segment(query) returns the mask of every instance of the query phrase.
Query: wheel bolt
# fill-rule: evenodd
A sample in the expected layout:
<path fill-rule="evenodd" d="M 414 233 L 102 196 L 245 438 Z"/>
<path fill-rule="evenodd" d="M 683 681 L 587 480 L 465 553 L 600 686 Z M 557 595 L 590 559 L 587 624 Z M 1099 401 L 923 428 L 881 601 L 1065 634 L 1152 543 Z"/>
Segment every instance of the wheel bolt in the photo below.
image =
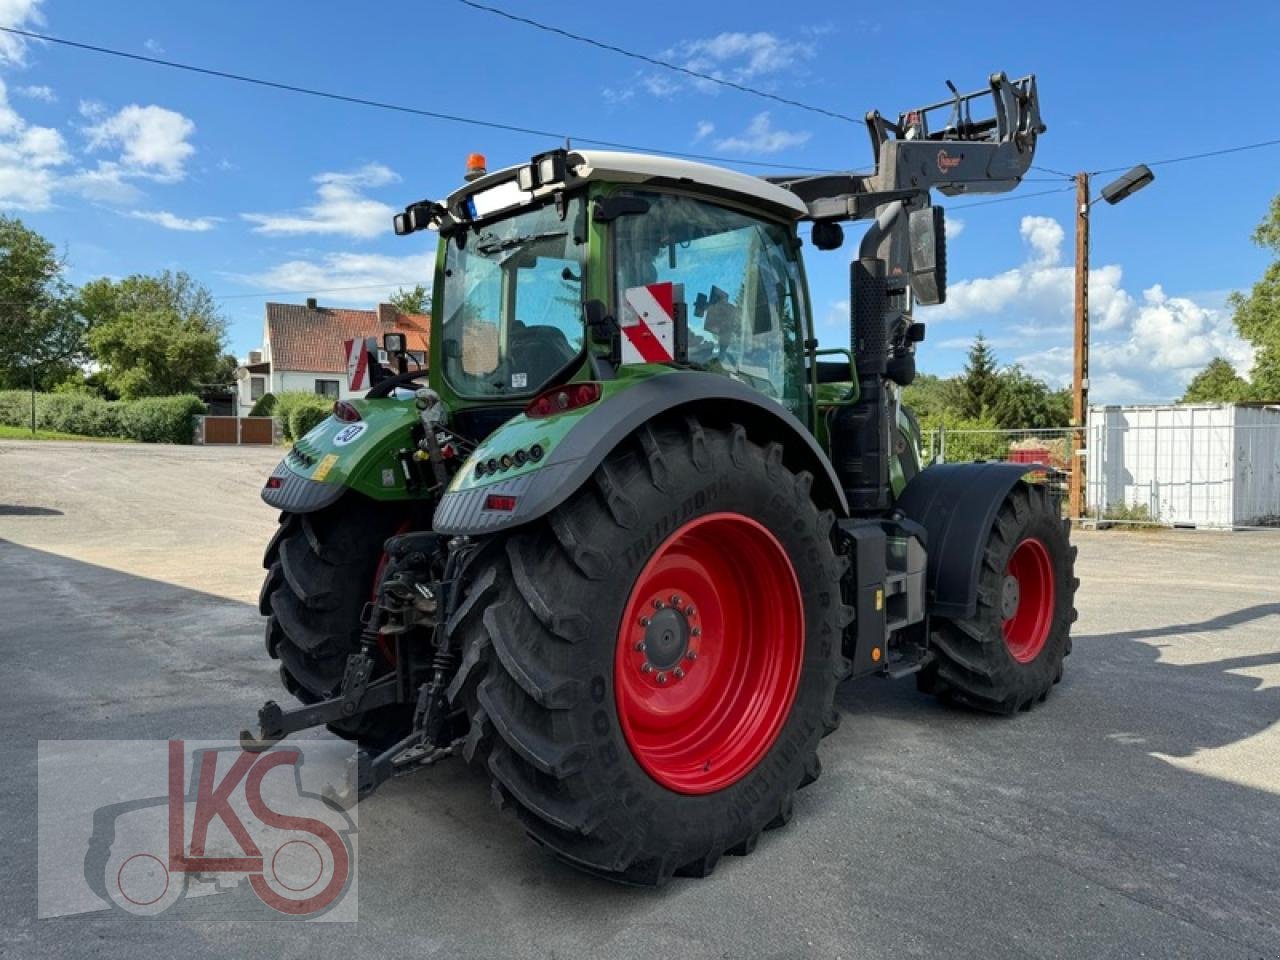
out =
<path fill-rule="evenodd" d="M 685 675 L 684 670 L 678 666 L 673 670 L 673 674 L 676 679 L 683 679 Z"/>
<path fill-rule="evenodd" d="M 693 617 L 695 614 L 695 609 L 693 605 L 690 605 L 686 608 L 685 613 L 687 617 Z"/>
<path fill-rule="evenodd" d="M 657 682 L 661 685 L 667 683 L 667 675 L 663 672 L 658 673 L 656 678 Z"/>
<path fill-rule="evenodd" d="M 685 655 L 686 659 L 690 661 L 693 661 L 697 659 L 697 652 L 693 650 L 688 650 Z"/>
<path fill-rule="evenodd" d="M 695 627 L 690 630 L 691 636 L 701 636 L 701 631 L 699 627 Z"/>
<path fill-rule="evenodd" d="M 681 597 L 677 594 L 673 594 L 670 599 L 670 602 L 673 607 L 679 607 L 681 603 Z"/>
<path fill-rule="evenodd" d="M 654 608 L 659 610 L 663 609 L 665 605 L 662 600 L 658 599 L 654 599 L 653 604 Z"/>
<path fill-rule="evenodd" d="M 651 673 L 654 668 L 649 662 L 645 662 L 642 666 L 641 669 L 643 673 Z"/>
<path fill-rule="evenodd" d="M 642 627 L 648 627 L 651 621 L 648 617 L 642 616 L 639 620 L 639 625 Z"/>
<path fill-rule="evenodd" d="M 643 651 L 645 647 L 645 641 L 641 640 L 636 642 L 633 649 L 637 651 Z"/>

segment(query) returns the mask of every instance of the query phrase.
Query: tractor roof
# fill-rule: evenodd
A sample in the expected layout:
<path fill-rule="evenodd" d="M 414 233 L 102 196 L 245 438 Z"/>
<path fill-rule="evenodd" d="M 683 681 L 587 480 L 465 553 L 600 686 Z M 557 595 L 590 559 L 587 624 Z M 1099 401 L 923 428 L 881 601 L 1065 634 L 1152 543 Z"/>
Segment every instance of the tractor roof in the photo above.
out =
<path fill-rule="evenodd" d="M 738 199 L 752 206 L 764 207 L 772 214 L 795 220 L 807 215 L 807 205 L 792 192 L 758 177 L 706 164 L 664 156 L 615 151 L 573 150 L 567 154 L 567 173 L 563 186 L 574 186 L 591 181 L 682 186 L 707 189 L 711 193 Z M 514 179 L 522 164 L 495 171 L 450 194 L 446 205 L 451 211 L 460 209 L 470 197 Z"/>

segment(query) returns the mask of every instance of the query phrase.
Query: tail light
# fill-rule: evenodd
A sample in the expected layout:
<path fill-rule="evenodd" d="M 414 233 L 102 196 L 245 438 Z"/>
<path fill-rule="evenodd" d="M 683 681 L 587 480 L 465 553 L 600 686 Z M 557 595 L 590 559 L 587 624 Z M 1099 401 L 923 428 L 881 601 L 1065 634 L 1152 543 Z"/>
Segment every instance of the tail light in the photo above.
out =
<path fill-rule="evenodd" d="M 557 387 L 546 391 L 534 398 L 525 409 L 525 415 L 529 418 L 538 418 L 547 417 L 595 403 L 601 398 L 602 392 L 601 385 L 596 382 L 584 382 Z"/>
<path fill-rule="evenodd" d="M 483 509 L 487 511 L 510 512 L 515 510 L 518 501 L 517 497 L 509 495 L 491 494 L 486 496 Z"/>
<path fill-rule="evenodd" d="M 349 423 L 359 422 L 362 418 L 359 412 L 353 405 L 346 401 L 339 400 L 334 402 L 333 409 L 333 415 L 342 422 Z"/>

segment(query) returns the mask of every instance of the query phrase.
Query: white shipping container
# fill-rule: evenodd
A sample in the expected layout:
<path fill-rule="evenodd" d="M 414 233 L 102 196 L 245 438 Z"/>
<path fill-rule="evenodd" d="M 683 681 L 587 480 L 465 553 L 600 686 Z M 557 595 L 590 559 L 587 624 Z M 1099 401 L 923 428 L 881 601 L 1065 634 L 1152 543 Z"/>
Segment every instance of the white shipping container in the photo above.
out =
<path fill-rule="evenodd" d="M 1213 405 L 1094 406 L 1089 411 L 1087 435 L 1087 502 L 1090 516 L 1102 517 L 1121 508 L 1145 508 L 1150 519 L 1171 524 L 1226 528 L 1278 524 L 1280 512 L 1280 407 Z"/>

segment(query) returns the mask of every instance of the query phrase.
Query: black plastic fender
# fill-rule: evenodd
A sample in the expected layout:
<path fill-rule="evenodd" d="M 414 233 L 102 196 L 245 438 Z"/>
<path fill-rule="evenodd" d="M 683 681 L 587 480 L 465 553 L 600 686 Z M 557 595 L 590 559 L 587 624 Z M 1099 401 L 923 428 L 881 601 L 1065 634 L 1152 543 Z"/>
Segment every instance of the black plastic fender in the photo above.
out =
<path fill-rule="evenodd" d="M 965 619 L 976 615 L 977 589 L 984 550 L 998 510 L 1012 489 L 1030 472 L 1048 468 L 1031 464 L 995 463 L 936 464 L 923 470 L 910 481 L 894 508 L 924 527 L 927 533 L 928 558 L 926 580 L 927 609 L 929 613 L 955 619 Z"/>
<path fill-rule="evenodd" d="M 618 443 L 655 417 L 684 412 L 710 423 L 742 423 L 757 442 L 782 441 L 795 470 L 809 470 L 814 476 L 814 499 L 845 517 L 848 513 L 847 502 L 834 470 L 821 446 L 797 418 L 770 398 L 738 382 L 721 375 L 688 371 L 655 376 L 602 402 L 588 414 L 551 450 L 544 465 L 536 472 L 471 489 L 447 493 L 442 498 L 434 516 L 433 529 L 443 534 L 458 535 L 487 533 L 518 526 L 540 518 L 566 500 L 585 483 Z M 483 504 L 490 493 L 517 497 L 517 508 L 511 512 L 486 511 Z"/>

